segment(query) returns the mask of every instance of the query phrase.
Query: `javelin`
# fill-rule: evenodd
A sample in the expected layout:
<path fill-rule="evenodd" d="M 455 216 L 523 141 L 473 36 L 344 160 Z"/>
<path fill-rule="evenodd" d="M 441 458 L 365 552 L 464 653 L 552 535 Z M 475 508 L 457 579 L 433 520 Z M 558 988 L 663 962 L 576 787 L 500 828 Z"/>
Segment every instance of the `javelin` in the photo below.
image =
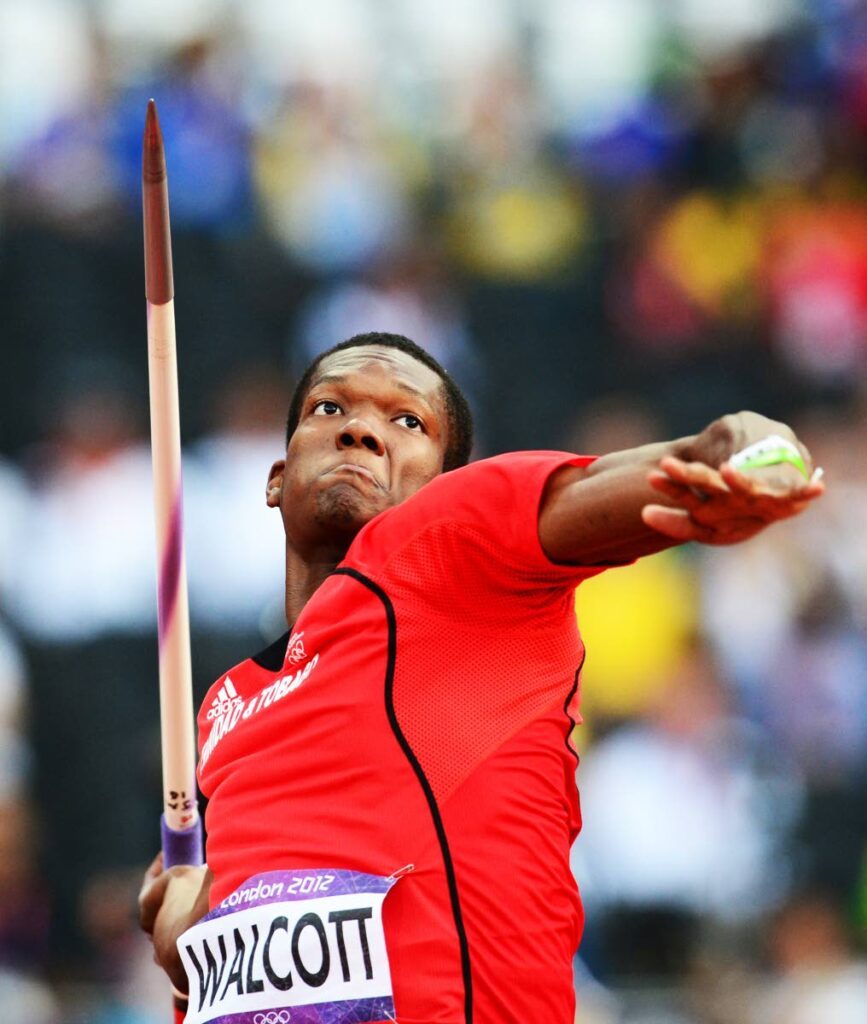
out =
<path fill-rule="evenodd" d="M 142 181 L 151 432 L 158 571 L 158 630 L 163 799 L 161 834 L 164 866 L 203 863 L 201 825 L 196 797 L 195 749 L 187 587 L 182 531 L 181 458 L 173 283 L 167 178 L 164 145 L 153 99 L 148 102 L 143 141 Z"/>

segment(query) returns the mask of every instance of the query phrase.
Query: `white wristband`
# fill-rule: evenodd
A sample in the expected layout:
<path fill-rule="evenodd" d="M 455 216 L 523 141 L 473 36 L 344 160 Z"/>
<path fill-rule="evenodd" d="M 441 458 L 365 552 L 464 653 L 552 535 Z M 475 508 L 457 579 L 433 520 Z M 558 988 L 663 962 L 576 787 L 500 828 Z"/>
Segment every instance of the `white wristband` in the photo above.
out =
<path fill-rule="evenodd" d="M 770 435 L 749 445 L 732 456 L 729 461 L 736 469 L 745 470 L 788 463 L 794 465 L 807 480 L 810 475 L 801 453 L 795 444 L 779 435 Z"/>

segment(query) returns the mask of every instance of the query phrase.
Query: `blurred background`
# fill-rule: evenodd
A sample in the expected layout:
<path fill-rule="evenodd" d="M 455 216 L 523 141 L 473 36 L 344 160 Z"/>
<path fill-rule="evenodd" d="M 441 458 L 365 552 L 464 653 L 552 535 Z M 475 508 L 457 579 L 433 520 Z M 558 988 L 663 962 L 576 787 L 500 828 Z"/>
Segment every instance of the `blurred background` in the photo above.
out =
<path fill-rule="evenodd" d="M 282 532 L 262 500 L 293 379 L 316 352 L 360 330 L 404 332 L 432 350 L 471 394 L 479 424 L 478 456 L 533 446 L 597 452 L 694 431 L 722 412 L 749 407 L 792 421 L 826 471 L 830 493 L 810 514 L 736 550 L 680 550 L 599 577 L 576 598 L 587 647 L 580 780 L 586 827 L 573 856 L 589 916 L 576 976 L 580 1024 L 863 1024 L 867 1019 L 867 243 L 867 4 L 856 0 L 222 0 L 0 0 L 0 972 L 0 1018 L 22 1024 L 156 1024 L 169 1018 L 166 990 L 136 929 L 133 905 L 142 871 L 157 847 L 160 804 L 154 580 L 139 173 L 145 100 L 156 97 L 167 145 L 173 222 L 194 666 L 199 697 L 221 671 L 282 634 Z"/>

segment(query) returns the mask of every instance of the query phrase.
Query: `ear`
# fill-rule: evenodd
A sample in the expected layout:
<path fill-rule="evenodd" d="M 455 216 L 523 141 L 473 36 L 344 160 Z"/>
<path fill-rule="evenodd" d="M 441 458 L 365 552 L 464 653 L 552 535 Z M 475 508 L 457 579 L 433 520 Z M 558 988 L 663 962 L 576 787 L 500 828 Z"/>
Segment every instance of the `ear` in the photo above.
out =
<path fill-rule="evenodd" d="M 282 492 L 283 480 L 285 469 L 285 460 L 281 459 L 274 462 L 269 472 L 268 481 L 266 491 L 266 503 L 268 507 L 280 507 Z"/>

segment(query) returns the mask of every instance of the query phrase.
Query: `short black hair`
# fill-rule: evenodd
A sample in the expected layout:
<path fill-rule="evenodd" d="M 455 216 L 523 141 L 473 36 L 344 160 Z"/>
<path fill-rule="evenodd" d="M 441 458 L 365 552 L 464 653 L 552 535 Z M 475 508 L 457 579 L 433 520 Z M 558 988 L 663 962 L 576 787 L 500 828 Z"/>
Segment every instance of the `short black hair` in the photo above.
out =
<path fill-rule="evenodd" d="M 471 410 L 464 394 L 451 376 L 434 357 L 410 339 L 402 335 L 383 332 L 369 332 L 355 335 L 320 354 L 307 368 L 297 384 L 290 403 L 287 419 L 286 440 L 287 446 L 299 423 L 302 408 L 314 374 L 323 360 L 334 353 L 355 347 L 374 346 L 396 349 L 406 353 L 436 373 L 442 381 L 448 424 L 448 441 L 444 457 L 443 472 L 468 464 L 473 444 L 473 424 Z"/>

